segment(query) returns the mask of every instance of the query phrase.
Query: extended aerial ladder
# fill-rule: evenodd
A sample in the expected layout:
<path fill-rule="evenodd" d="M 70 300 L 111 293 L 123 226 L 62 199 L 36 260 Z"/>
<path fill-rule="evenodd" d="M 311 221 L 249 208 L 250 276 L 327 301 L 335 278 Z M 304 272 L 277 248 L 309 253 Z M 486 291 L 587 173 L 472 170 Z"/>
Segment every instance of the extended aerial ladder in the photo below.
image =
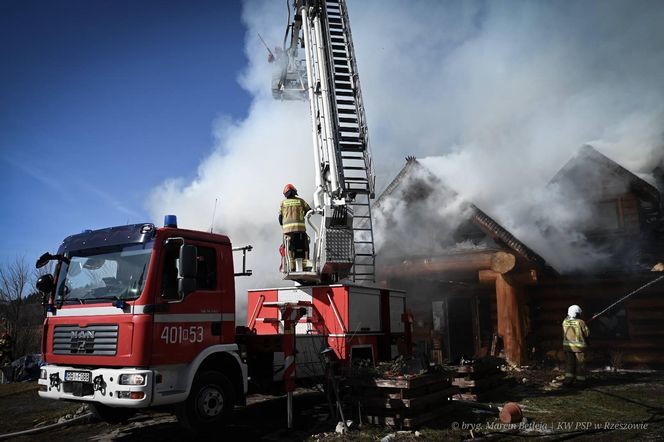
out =
<path fill-rule="evenodd" d="M 279 99 L 308 99 L 310 105 L 315 171 L 314 212 L 323 216 L 318 226 L 308 220 L 315 233 L 314 247 L 310 257 L 313 264 L 310 272 L 290 272 L 288 266 L 284 266 L 287 279 L 302 281 L 336 281 L 347 277 L 356 282 L 375 282 L 375 256 L 371 212 L 371 200 L 375 195 L 375 183 L 365 113 L 345 0 L 294 0 L 294 17 L 287 30 L 283 51 L 276 60 L 280 67 L 273 80 L 273 96 Z M 300 53 L 299 48 L 303 48 L 304 58 Z"/>

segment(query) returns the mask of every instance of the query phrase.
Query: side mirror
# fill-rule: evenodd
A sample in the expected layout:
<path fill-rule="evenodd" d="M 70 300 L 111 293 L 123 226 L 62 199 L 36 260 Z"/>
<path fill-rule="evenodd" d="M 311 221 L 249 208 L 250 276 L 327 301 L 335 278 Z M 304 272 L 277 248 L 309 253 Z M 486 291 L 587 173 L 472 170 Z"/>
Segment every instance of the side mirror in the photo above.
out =
<path fill-rule="evenodd" d="M 192 245 L 183 244 L 180 249 L 178 264 L 178 291 L 181 297 L 184 297 L 196 290 L 197 260 L 197 248 Z"/>
<path fill-rule="evenodd" d="M 41 293 L 45 294 L 49 294 L 53 291 L 55 287 L 53 275 L 49 274 L 44 274 L 38 278 L 36 283 L 36 287 Z"/>
<path fill-rule="evenodd" d="M 53 257 L 50 253 L 46 252 L 39 257 L 35 264 L 36 268 L 40 268 L 46 265 Z"/>

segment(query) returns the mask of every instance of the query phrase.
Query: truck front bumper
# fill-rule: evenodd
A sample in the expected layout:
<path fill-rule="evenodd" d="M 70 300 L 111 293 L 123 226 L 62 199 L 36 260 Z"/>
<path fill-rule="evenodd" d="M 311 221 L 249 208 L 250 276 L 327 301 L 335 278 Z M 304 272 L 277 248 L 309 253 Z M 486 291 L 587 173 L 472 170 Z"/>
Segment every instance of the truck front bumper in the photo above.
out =
<path fill-rule="evenodd" d="M 44 398 L 95 402 L 114 407 L 120 407 L 143 408 L 149 406 L 152 400 L 153 385 L 155 376 L 152 370 L 129 368 L 119 368 L 115 369 L 105 368 L 88 369 L 84 368 L 50 365 L 44 365 L 42 369 L 39 381 L 39 395 Z M 125 385 L 121 383 L 133 382 L 135 385 Z"/>

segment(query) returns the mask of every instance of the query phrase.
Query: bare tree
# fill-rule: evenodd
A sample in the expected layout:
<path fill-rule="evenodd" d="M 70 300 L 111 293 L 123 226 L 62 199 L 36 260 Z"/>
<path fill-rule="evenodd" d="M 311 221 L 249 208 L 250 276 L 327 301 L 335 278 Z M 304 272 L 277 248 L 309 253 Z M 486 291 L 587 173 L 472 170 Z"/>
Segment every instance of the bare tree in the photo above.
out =
<path fill-rule="evenodd" d="M 40 325 L 43 319 L 42 308 L 40 304 L 41 298 L 34 288 L 34 283 L 40 274 L 34 272 L 33 268 L 26 261 L 24 257 L 17 257 L 14 261 L 0 266 L 0 329 L 3 329 L 13 337 L 13 347 L 14 358 L 30 352 L 38 352 L 41 329 Z"/>

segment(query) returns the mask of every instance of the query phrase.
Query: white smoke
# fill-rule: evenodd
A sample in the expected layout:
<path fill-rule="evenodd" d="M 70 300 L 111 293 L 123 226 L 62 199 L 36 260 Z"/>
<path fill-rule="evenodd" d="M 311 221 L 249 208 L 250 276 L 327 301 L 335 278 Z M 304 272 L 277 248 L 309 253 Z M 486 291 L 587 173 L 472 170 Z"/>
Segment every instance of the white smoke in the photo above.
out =
<path fill-rule="evenodd" d="M 664 155 L 662 139 L 664 110 L 664 4 L 658 1 L 534 2 L 448 2 L 381 0 L 349 0 L 349 12 L 380 189 L 396 175 L 406 155 L 433 157 L 422 162 L 467 200 L 477 204 L 527 244 L 536 237 L 528 226 L 540 216 L 519 216 L 533 214 L 532 207 L 546 207 L 552 200 L 541 188 L 583 143 L 591 143 L 603 153 L 637 173 L 648 174 Z M 222 116 L 214 129 L 218 139 L 208 158 L 204 159 L 193 182 L 171 178 L 155 189 L 147 204 L 155 220 L 167 213 L 178 213 L 181 226 L 206 230 L 210 228 L 215 197 L 220 199 L 214 230 L 228 234 L 236 246 L 247 242 L 256 246 L 250 260 L 256 276 L 240 280 L 238 290 L 280 283 L 277 250 L 281 236 L 276 219 L 282 186 L 291 181 L 309 201 L 313 190 L 313 165 L 308 105 L 303 102 L 275 102 L 271 97 L 271 67 L 256 32 L 272 44 L 281 44 L 286 23 L 286 9 L 283 1 L 249 0 L 244 2 L 245 46 L 249 63 L 238 82 L 254 96 L 247 118 L 241 121 L 229 121 Z M 565 220 L 577 208 L 555 209 L 553 216 Z M 554 261 L 561 250 L 547 254 L 535 243 L 528 245 Z"/>

